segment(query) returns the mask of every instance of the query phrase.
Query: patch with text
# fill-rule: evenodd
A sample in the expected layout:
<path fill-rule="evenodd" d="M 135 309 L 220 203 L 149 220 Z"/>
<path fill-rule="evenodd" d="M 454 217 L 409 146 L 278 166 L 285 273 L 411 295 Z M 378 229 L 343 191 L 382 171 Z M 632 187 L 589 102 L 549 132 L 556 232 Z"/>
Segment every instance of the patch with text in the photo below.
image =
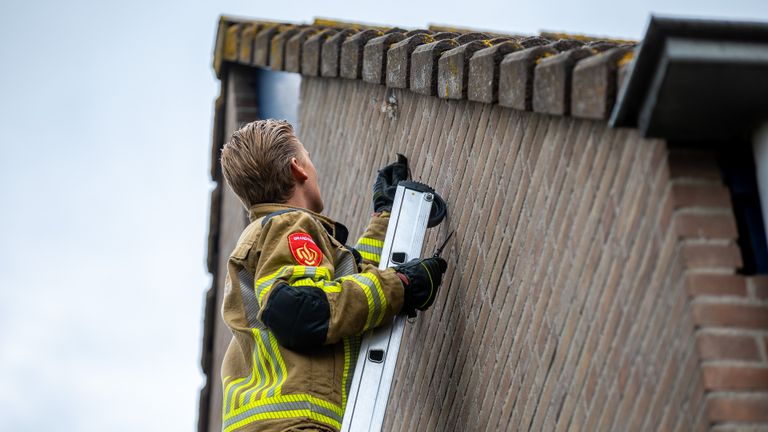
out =
<path fill-rule="evenodd" d="M 298 263 L 307 266 L 317 266 L 322 262 L 323 254 L 310 235 L 304 232 L 299 232 L 288 235 L 289 246 L 292 254 Z"/>

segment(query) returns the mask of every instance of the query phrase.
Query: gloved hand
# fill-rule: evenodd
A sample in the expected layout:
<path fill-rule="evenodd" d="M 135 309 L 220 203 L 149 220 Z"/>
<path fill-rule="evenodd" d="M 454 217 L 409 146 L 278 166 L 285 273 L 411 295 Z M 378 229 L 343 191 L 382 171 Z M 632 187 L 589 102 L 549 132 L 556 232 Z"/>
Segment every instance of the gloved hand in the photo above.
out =
<path fill-rule="evenodd" d="M 443 258 L 437 257 L 422 259 L 415 259 L 394 268 L 403 283 L 404 289 L 404 299 L 403 310 L 410 316 L 415 316 L 415 309 L 423 311 L 430 307 L 436 298 L 443 275 L 447 269 L 447 263 Z"/>
<path fill-rule="evenodd" d="M 390 164 L 379 170 L 373 186 L 373 208 L 374 212 L 379 213 L 383 211 L 391 211 L 395 195 L 398 182 L 408 179 L 408 175 L 407 158 L 398 155 L 398 161 L 394 163 Z"/>

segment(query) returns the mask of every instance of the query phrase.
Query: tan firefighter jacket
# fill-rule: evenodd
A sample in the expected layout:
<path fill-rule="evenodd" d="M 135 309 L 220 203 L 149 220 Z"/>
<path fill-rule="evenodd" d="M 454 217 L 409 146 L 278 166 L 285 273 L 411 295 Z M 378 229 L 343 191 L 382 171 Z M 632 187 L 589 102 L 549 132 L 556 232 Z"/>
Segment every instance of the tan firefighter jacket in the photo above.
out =
<path fill-rule="evenodd" d="M 308 210 L 274 204 L 260 204 L 250 208 L 248 224 L 229 259 L 222 314 L 233 335 L 222 364 L 223 394 L 223 431 L 281 431 L 291 427 L 320 426 L 332 431 L 340 429 L 348 392 L 359 349 L 361 332 L 390 321 L 403 305 L 403 285 L 392 269 L 377 270 L 389 214 L 373 217 L 355 248 L 357 253 L 344 246 L 348 232 L 344 226 Z"/>

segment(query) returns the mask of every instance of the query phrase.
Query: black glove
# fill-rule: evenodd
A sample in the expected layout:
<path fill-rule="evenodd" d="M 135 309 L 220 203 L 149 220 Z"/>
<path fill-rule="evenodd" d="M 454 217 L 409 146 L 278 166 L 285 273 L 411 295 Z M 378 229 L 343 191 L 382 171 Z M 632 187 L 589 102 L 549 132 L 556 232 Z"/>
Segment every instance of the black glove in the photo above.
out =
<path fill-rule="evenodd" d="M 410 316 L 415 316 L 415 309 L 423 311 L 430 307 L 436 298 L 443 275 L 447 269 L 447 263 L 443 258 L 437 257 L 423 259 L 415 259 L 401 265 L 394 267 L 404 286 L 404 299 L 403 310 Z"/>
<path fill-rule="evenodd" d="M 398 161 L 387 166 L 379 170 L 373 186 L 373 208 L 374 212 L 379 213 L 383 211 L 391 211 L 395 195 L 398 182 L 403 181 L 408 179 L 408 174 L 407 159 L 398 154 Z"/>

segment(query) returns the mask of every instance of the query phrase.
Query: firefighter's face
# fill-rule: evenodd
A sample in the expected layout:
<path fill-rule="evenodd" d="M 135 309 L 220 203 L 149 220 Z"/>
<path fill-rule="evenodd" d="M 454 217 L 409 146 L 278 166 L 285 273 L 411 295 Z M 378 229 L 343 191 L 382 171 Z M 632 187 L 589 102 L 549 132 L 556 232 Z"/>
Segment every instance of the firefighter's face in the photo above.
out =
<path fill-rule="evenodd" d="M 307 175 L 307 180 L 305 181 L 303 186 L 306 191 L 306 195 L 309 205 L 309 209 L 317 213 L 323 212 L 324 204 L 320 192 L 316 169 L 310 158 L 309 152 L 304 148 L 303 144 L 300 144 L 300 155 L 299 162 L 305 170 Z"/>

